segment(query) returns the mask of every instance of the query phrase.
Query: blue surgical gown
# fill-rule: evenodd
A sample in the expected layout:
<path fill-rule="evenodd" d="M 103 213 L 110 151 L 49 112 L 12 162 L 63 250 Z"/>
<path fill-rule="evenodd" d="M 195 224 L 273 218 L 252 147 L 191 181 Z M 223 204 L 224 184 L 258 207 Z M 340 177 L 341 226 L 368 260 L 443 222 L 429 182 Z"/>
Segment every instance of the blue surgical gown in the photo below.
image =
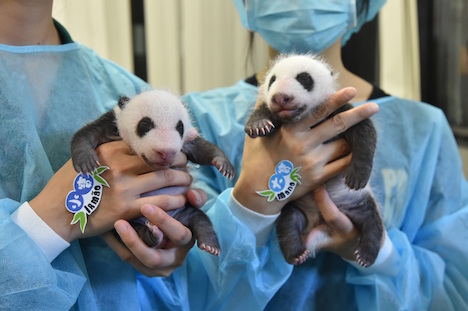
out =
<path fill-rule="evenodd" d="M 442 111 L 424 103 L 388 96 L 376 100 L 381 110 L 373 119 L 378 131 L 378 142 L 370 184 L 380 205 L 387 234 L 394 247 L 393 252 L 380 266 L 366 269 L 353 266 L 335 255 L 323 252 L 294 269 L 290 277 L 267 306 L 265 310 L 468 310 L 468 248 L 465 244 L 468 238 L 468 185 L 463 173 L 461 160 L 457 146 L 449 125 Z M 243 126 L 257 95 L 257 88 L 241 81 L 234 86 L 201 93 L 194 93 L 184 97 L 190 108 L 197 127 L 204 136 L 222 148 L 234 162 L 235 166 L 239 171 L 244 138 Z M 194 172 L 194 179 L 213 196 L 232 184 L 217 175 L 211 167 Z"/>
<path fill-rule="evenodd" d="M 32 198 L 41 190 L 52 175 L 69 157 L 70 136 L 85 123 L 111 108 L 121 93 L 131 96 L 148 86 L 111 62 L 101 59 L 90 50 L 76 43 L 52 47 L 26 47 L 14 48 L 0 45 L 0 89 L 2 150 L 0 154 L 0 309 L 27 310 L 220 310 L 303 309 L 360 309 L 364 310 L 423 309 L 466 309 L 468 271 L 465 263 L 468 250 L 463 244 L 467 237 L 467 185 L 461 171 L 461 164 L 455 142 L 443 114 L 439 110 L 423 104 L 390 97 L 378 100 L 381 110 L 375 119 L 379 132 L 379 143 L 371 182 L 382 209 L 387 232 L 396 250 L 382 266 L 366 270 L 358 269 L 334 255 L 324 253 L 293 270 L 282 257 L 273 231 L 265 247 L 256 247 L 255 237 L 229 210 L 229 199 L 234 181 L 228 181 L 211 167 L 194 168 L 192 172 L 197 183 L 209 192 L 210 200 L 205 207 L 217 230 L 223 250 L 219 258 L 207 254 L 194 247 L 188 256 L 185 264 L 168 277 L 146 278 L 122 261 L 98 238 L 76 241 L 50 264 L 35 243 L 11 220 L 10 215 L 21 203 Z M 219 145 L 227 154 L 239 171 L 243 144 L 243 125 L 256 99 L 257 89 L 241 81 L 234 86 L 185 96 L 195 124 L 204 137 Z"/>
<path fill-rule="evenodd" d="M 12 219 L 11 215 L 22 203 L 35 197 L 51 177 L 70 157 L 70 140 L 74 132 L 115 105 L 120 94 L 132 96 L 150 86 L 117 65 L 98 56 L 91 50 L 77 43 L 70 43 L 58 46 L 33 46 L 15 47 L 0 45 L 0 129 L 2 146 L 0 156 L 0 310 L 161 310 L 179 308 L 187 310 L 231 309 L 245 303 L 252 310 L 262 308 L 286 280 L 292 269 L 283 259 L 278 244 L 272 241 L 257 249 L 254 234 L 231 212 L 228 206 L 232 188 L 228 188 L 212 204 L 217 206 L 209 211 L 224 251 L 220 258 L 209 255 L 195 247 L 188 257 L 187 264 L 179 269 L 169 278 L 145 278 L 124 262 L 98 237 L 76 241 L 50 263 L 39 247 Z"/>

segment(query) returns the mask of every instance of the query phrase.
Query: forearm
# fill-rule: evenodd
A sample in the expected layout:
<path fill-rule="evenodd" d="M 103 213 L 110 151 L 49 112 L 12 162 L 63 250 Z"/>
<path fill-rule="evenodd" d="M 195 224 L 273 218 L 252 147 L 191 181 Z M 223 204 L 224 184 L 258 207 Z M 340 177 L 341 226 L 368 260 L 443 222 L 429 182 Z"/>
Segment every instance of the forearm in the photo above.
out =
<path fill-rule="evenodd" d="M 34 212 L 57 234 L 63 239 L 69 243 L 79 238 L 81 234 L 79 225 L 70 225 L 74 215 L 68 211 L 65 206 L 65 202 L 68 192 L 72 190 L 74 178 L 77 174 L 72 167 L 70 162 L 68 162 L 54 175 L 43 190 L 34 198 L 29 203 L 29 204 Z"/>

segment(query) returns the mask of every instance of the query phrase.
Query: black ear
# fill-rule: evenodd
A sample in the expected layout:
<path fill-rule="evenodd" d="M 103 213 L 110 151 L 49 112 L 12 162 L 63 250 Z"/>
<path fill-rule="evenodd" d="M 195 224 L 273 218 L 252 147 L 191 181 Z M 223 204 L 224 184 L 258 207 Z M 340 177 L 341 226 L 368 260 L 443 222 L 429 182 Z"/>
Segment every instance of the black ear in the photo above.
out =
<path fill-rule="evenodd" d="M 125 106 L 130 100 L 130 98 L 128 98 L 128 97 L 124 95 L 120 95 L 119 97 L 118 104 L 119 108 L 123 110 Z"/>

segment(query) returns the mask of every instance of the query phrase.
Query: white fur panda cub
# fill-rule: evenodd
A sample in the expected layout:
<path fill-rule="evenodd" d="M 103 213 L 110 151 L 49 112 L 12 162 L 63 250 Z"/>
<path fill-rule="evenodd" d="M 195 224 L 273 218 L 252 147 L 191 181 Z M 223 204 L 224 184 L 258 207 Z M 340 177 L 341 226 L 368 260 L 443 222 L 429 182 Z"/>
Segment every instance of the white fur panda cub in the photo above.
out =
<path fill-rule="evenodd" d="M 320 59 L 310 54 L 292 54 L 278 56 L 267 75 L 264 83 L 259 90 L 259 96 L 263 96 L 264 103 L 256 108 L 246 123 L 245 132 L 252 137 L 270 135 L 284 123 L 294 123 L 317 110 L 322 108 L 327 98 L 335 92 L 335 78 L 329 65 Z M 356 261 L 363 266 L 370 266 L 375 260 L 379 251 L 384 228 L 378 207 L 370 189 L 367 185 L 370 177 L 377 138 L 375 128 L 370 120 L 365 120 L 338 136 L 347 140 L 352 150 L 352 159 L 350 164 L 343 174 L 331 180 L 325 184 L 331 198 L 338 208 L 350 218 L 360 231 L 360 240 L 355 252 Z M 306 260 L 310 252 L 314 254 L 325 243 L 328 238 L 327 234 L 310 238 L 307 242 L 307 249 L 303 244 L 301 237 L 323 221 L 313 201 L 306 196 L 300 201 L 292 202 L 285 206 L 276 224 L 277 231 L 281 247 L 287 261 L 294 264 L 299 264 Z M 329 116 L 329 118 L 344 110 L 352 109 L 352 105 L 346 104 Z"/>
<path fill-rule="evenodd" d="M 74 168 L 78 172 L 89 173 L 95 170 L 100 163 L 95 149 L 101 144 L 111 141 L 123 139 L 130 147 L 138 155 L 153 169 L 167 168 L 171 166 L 179 152 L 184 152 L 190 161 L 204 165 L 214 165 L 226 177 L 233 178 L 235 173 L 232 164 L 222 151 L 218 147 L 199 136 L 194 128 L 190 128 L 189 115 L 184 105 L 178 97 L 169 92 L 161 90 L 151 90 L 139 94 L 131 99 L 125 96 L 121 96 L 116 107 L 81 129 L 73 136 L 71 144 L 71 151 Z M 187 205 L 178 210 L 172 216 L 190 228 L 197 241 L 199 247 L 212 254 L 219 255 L 220 247 L 216 234 L 209 219 L 201 210 Z M 155 229 L 153 225 L 143 222 L 132 223 L 142 239 L 150 246 L 158 246 L 164 241 L 160 231 Z"/>
<path fill-rule="evenodd" d="M 180 100 L 169 92 L 155 91 L 148 91 L 140 94 L 131 100 L 127 99 L 121 99 L 118 106 L 114 108 L 117 126 L 121 137 L 131 148 L 136 154 L 140 155 L 147 164 L 154 168 L 162 168 L 169 167 L 173 162 L 178 153 L 181 152 L 183 145 L 197 136 L 196 130 L 189 127 L 189 116 L 187 111 Z"/>

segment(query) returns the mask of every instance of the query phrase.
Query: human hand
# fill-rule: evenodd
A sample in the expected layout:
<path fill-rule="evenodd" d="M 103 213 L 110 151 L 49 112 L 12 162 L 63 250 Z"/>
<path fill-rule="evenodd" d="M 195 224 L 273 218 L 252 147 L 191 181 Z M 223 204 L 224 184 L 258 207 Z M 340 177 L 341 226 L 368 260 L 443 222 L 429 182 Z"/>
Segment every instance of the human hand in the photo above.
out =
<path fill-rule="evenodd" d="M 310 246 L 316 244 L 316 239 L 320 239 L 320 249 L 323 250 L 332 252 L 348 260 L 355 260 L 354 252 L 358 243 L 358 230 L 349 218 L 345 214 L 341 212 L 335 204 L 330 198 L 326 190 L 322 185 L 312 192 L 312 196 L 325 222 L 312 229 L 305 238 L 304 244 L 309 251 L 311 248 L 315 249 L 315 246 Z M 327 239 L 319 238 L 324 235 L 329 237 Z"/>
<path fill-rule="evenodd" d="M 88 217 L 88 222 L 83 235 L 78 224 L 70 225 L 73 215 L 65 207 L 66 196 L 73 188 L 73 181 L 77 174 L 70 160 L 54 175 L 44 189 L 34 199 L 29 202 L 34 211 L 60 236 L 69 242 L 79 238 L 99 235 L 112 229 L 115 221 L 119 219 L 132 219 L 141 215 L 140 207 L 146 204 L 156 205 L 166 210 L 178 208 L 185 203 L 186 198 L 183 194 L 174 196 L 164 195 L 140 197 L 142 193 L 169 186 L 189 186 L 192 180 L 189 174 L 181 170 L 166 169 L 158 171 L 154 171 L 146 165 L 142 159 L 132 153 L 127 145 L 121 141 L 105 143 L 97 148 L 100 164 L 111 167 L 101 175 L 109 183 L 110 188 L 104 187 L 100 204 L 96 210 Z M 180 153 L 174 164 L 176 166 L 184 166 L 187 160 L 184 154 Z"/>
<path fill-rule="evenodd" d="M 378 110 L 378 106 L 373 103 L 368 103 L 340 113 L 321 123 L 325 118 L 340 107 L 349 102 L 356 94 L 356 90 L 352 88 L 344 88 L 331 95 L 324 106 L 295 124 L 284 124 L 271 135 L 265 137 L 252 139 L 246 136 L 241 173 L 233 191 L 234 197 L 245 206 L 263 214 L 277 214 L 287 202 L 298 198 L 317 187 L 340 172 L 349 164 L 351 157 L 348 144 L 342 139 L 336 140 L 325 144 L 325 142 L 343 132 L 357 123 L 374 115 Z M 256 191 L 263 190 L 267 187 L 270 176 L 274 173 L 276 165 L 282 160 L 291 160 L 295 167 L 302 167 L 299 172 L 302 177 L 301 184 L 297 186 L 292 195 L 284 201 L 274 201 L 267 203 L 265 198 L 257 195 Z"/>
<path fill-rule="evenodd" d="M 136 270 L 145 275 L 150 277 L 155 276 L 169 276 L 175 269 L 183 264 L 188 253 L 194 244 L 190 230 L 179 222 L 170 216 L 162 209 L 156 206 L 147 204 L 142 207 L 141 212 L 148 220 L 159 228 L 165 235 L 168 241 L 163 248 L 152 248 L 147 246 L 139 237 L 131 225 L 126 220 L 118 220 L 114 226 L 121 239 L 121 241 L 116 237 L 113 231 L 105 233 L 102 237 L 108 245 L 118 254 L 120 258 L 133 266 Z M 190 203 L 195 207 L 199 208 L 206 202 L 207 198 L 205 191 L 191 189 L 187 192 L 187 197 Z"/>

